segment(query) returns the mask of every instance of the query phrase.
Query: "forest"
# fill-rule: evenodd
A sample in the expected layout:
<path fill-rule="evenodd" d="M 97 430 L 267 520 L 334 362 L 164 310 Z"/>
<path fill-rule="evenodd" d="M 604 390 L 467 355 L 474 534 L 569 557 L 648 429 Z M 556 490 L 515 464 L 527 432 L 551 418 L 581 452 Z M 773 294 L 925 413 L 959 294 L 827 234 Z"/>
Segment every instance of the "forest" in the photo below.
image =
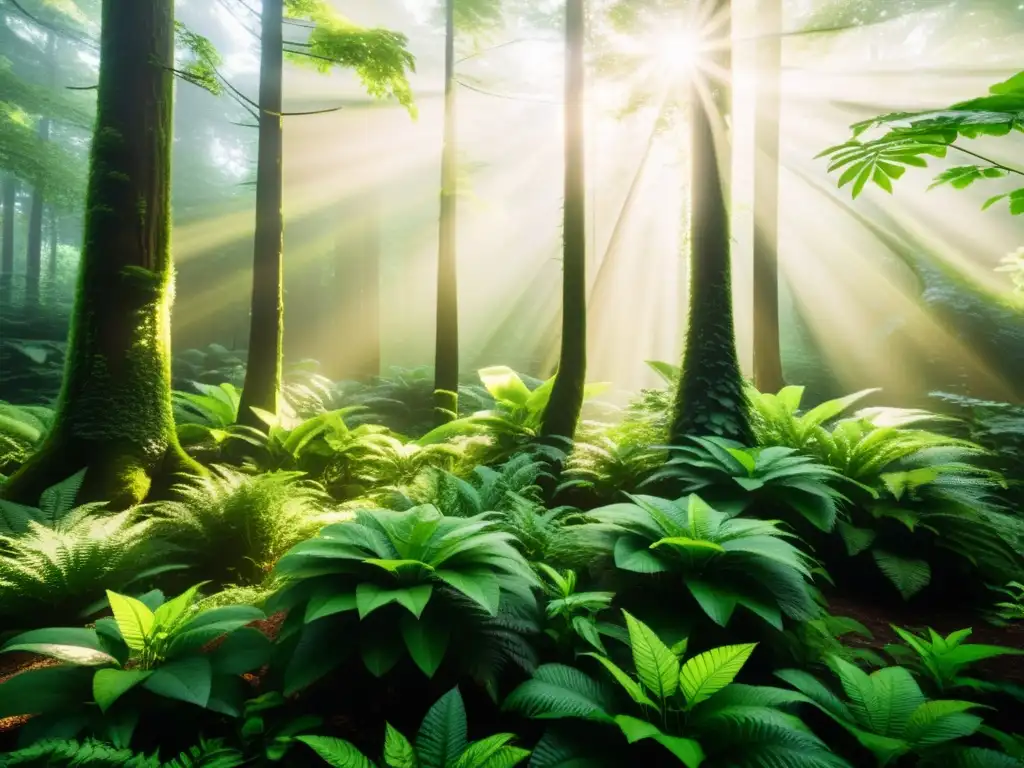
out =
<path fill-rule="evenodd" d="M 224 768 L 279 765 L 348 768 L 1024 768 L 1024 138 L 1024 4 L 1015 0 L 0 0 L 0 767 Z"/>

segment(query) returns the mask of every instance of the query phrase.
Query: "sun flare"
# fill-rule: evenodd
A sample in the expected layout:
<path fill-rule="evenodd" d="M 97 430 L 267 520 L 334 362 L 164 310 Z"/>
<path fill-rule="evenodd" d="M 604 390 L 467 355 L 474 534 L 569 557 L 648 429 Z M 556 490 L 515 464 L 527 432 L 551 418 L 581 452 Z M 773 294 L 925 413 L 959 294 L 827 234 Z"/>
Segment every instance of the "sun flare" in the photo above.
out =
<path fill-rule="evenodd" d="M 699 37 L 694 31 L 687 29 L 674 29 L 657 35 L 654 40 L 656 55 L 664 71 L 671 76 L 676 77 L 684 76 L 692 72 L 698 64 L 701 46 Z"/>

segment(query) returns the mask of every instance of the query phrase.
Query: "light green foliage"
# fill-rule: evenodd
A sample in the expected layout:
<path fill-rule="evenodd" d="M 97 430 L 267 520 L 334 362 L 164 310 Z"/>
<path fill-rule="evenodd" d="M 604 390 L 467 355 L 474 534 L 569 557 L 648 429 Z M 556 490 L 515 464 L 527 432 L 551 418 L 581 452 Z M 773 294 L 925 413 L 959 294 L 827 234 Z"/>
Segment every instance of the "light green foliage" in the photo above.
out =
<path fill-rule="evenodd" d="M 754 387 L 748 387 L 747 394 L 751 409 L 751 423 L 758 444 L 764 446 L 783 446 L 801 449 L 809 448 L 817 438 L 819 429 L 842 414 L 859 401 L 879 391 L 878 389 L 867 389 L 839 398 L 826 401 L 803 413 L 800 409 L 805 387 L 799 386 L 786 386 L 776 394 L 758 392 Z"/>
<path fill-rule="evenodd" d="M 685 617 L 689 609 L 681 598 L 686 593 L 696 602 L 696 616 L 705 615 L 720 626 L 726 626 L 739 605 L 781 630 L 783 616 L 799 619 L 811 618 L 816 612 L 810 593 L 811 568 L 809 559 L 789 541 L 776 522 L 730 517 L 727 513 L 715 510 L 695 494 L 675 500 L 631 494 L 632 503 L 614 504 L 589 511 L 586 523 L 574 527 L 571 533 L 580 545 L 597 552 L 625 573 L 642 575 L 646 591 L 672 586 L 663 609 Z M 652 578 L 656 574 L 672 574 L 685 584 L 686 592 L 680 591 L 678 581 Z"/>
<path fill-rule="evenodd" d="M 1000 266 L 996 268 L 996 271 L 1008 274 L 1013 286 L 1014 292 L 1020 296 L 1024 296 L 1024 248 L 1020 248 L 1005 257 L 1001 261 Z"/>
<path fill-rule="evenodd" d="M 994 750 L 967 745 L 967 740 L 983 726 L 983 718 L 973 712 L 980 707 L 968 701 L 927 699 L 909 671 L 901 667 L 887 667 L 868 674 L 841 658 L 832 658 L 829 664 L 841 684 L 846 699 L 841 698 L 813 676 L 798 670 L 782 670 L 775 674 L 796 688 L 823 712 L 845 729 L 883 766 L 889 764 L 906 755 L 918 757 L 918 765 L 974 765 L 980 768 L 1015 766 L 1018 762 Z"/>
<path fill-rule="evenodd" d="M 283 582 L 282 590 L 267 603 L 269 611 L 289 610 L 288 634 L 296 643 L 285 673 L 286 694 L 301 689 L 345 661 L 346 649 L 338 646 L 340 636 L 358 642 L 363 663 L 372 674 L 383 677 L 407 654 L 422 672 L 432 678 L 447 658 L 464 670 L 475 653 L 487 653 L 487 633 L 500 635 L 499 660 L 509 658 L 529 666 L 530 651 L 516 631 L 501 628 L 518 615 L 526 618 L 537 606 L 531 588 L 539 583 L 509 534 L 497 530 L 493 515 L 486 514 L 468 518 L 444 517 L 432 506 L 421 506 L 402 512 L 378 509 L 357 511 L 352 522 L 328 526 L 315 538 L 298 544 L 280 560 L 274 572 Z M 487 663 L 478 671 L 488 685 L 495 670 Z M 465 643 L 473 641 L 477 646 L 466 657 Z"/>
<path fill-rule="evenodd" d="M 665 462 L 665 453 L 648 445 L 632 442 L 629 435 L 621 443 L 608 434 L 589 435 L 585 434 L 577 436 L 562 474 L 563 479 L 558 488 L 559 492 L 575 489 L 606 503 L 614 500 L 623 492 L 638 489 L 646 478 Z"/>
<path fill-rule="evenodd" d="M 537 567 L 543 582 L 543 589 L 548 599 L 545 608 L 548 625 L 544 632 L 559 646 L 570 650 L 581 643 L 589 651 L 606 652 L 601 634 L 622 640 L 621 628 L 597 620 L 597 615 L 610 607 L 615 593 L 604 591 L 576 591 L 577 575 L 572 569 L 560 572 L 544 563 L 538 563 Z"/>
<path fill-rule="evenodd" d="M 56 628 L 35 630 L 16 636 L 0 647 L 0 653 L 27 652 L 58 659 L 63 666 L 29 669 L 0 684 L 0 716 L 35 714 L 69 737 L 77 737 L 87 730 L 121 748 L 127 747 L 139 718 L 139 707 L 152 695 L 232 715 L 240 714 L 243 695 L 238 676 L 268 662 L 272 644 L 263 634 L 244 626 L 265 616 L 260 610 L 244 605 L 196 611 L 199 585 L 168 601 L 157 591 L 138 599 L 108 591 L 107 596 L 114 616 L 97 620 L 94 629 Z M 91 723 L 82 714 L 87 701 L 96 704 L 103 717 Z M 213 653 L 204 653 L 206 646 L 224 637 L 223 641 Z M 91 693 L 84 697 L 74 693 L 84 684 Z"/>
<path fill-rule="evenodd" d="M 129 749 L 116 747 L 91 739 L 79 741 L 64 739 L 44 739 L 29 746 L 4 755 L 4 766 L 51 767 L 66 766 L 78 768 L 182 768 L 235 768 L 245 764 L 239 752 L 229 747 L 225 747 L 220 740 L 201 740 L 199 744 L 175 758 L 163 762 L 157 755 L 138 754 Z"/>
<path fill-rule="evenodd" d="M 1024 130 L 1021 114 L 1024 109 L 1024 71 L 1002 83 L 992 86 L 988 96 L 959 103 L 940 111 L 889 114 L 853 125 L 853 140 L 825 150 L 818 156 L 830 158 L 829 172 L 843 170 L 838 182 L 840 187 L 852 184 L 852 194 L 855 199 L 870 181 L 888 192 L 893 192 L 892 182 L 902 177 L 908 167 L 927 167 L 928 157 L 945 158 L 953 149 L 982 162 L 947 169 L 937 176 L 933 187 L 948 184 L 958 189 L 966 188 L 978 181 L 1024 175 L 1023 171 L 980 156 L 962 146 L 958 141 L 983 137 L 1001 137 Z M 1007 199 L 1011 214 L 1024 214 L 1024 188 L 992 197 L 984 204 L 986 208 Z M 874 128 L 883 128 L 887 131 L 877 139 L 862 140 L 862 136 Z"/>
<path fill-rule="evenodd" d="M 1024 690 L 1013 684 L 987 680 L 965 674 L 967 668 L 978 662 L 1003 656 L 1024 654 L 1024 650 L 992 645 L 965 642 L 973 632 L 970 628 L 958 630 L 944 637 L 929 628 L 927 633 L 916 634 L 898 627 L 893 627 L 903 645 L 886 645 L 886 651 L 896 663 L 912 671 L 930 690 L 939 695 L 947 694 L 958 689 L 968 689 L 980 693 L 1003 692 L 1024 700 Z"/>
<path fill-rule="evenodd" d="M 12 469 L 24 461 L 28 454 L 39 446 L 53 422 L 54 414 L 52 409 L 40 406 L 17 406 L 0 401 L 0 471 Z"/>
<path fill-rule="evenodd" d="M 531 751 L 510 745 L 516 735 L 507 733 L 494 735 L 474 742 L 468 742 L 465 707 L 459 690 L 455 687 L 431 707 L 423 721 L 413 743 L 387 723 L 382 764 L 388 768 L 498 768 L 512 768 L 528 758 Z M 337 768 L 374 768 L 374 764 L 350 743 L 340 739 L 318 736 L 301 736 L 297 739 L 309 746 L 328 764 Z"/>
<path fill-rule="evenodd" d="M 646 625 L 624 612 L 628 630 L 632 673 L 604 654 L 590 654 L 617 685 L 613 688 L 572 667 L 546 663 L 507 697 L 503 708 L 537 719 L 584 719 L 618 728 L 629 744 L 651 739 L 673 755 L 677 763 L 693 768 L 703 764 L 741 766 L 845 766 L 846 762 L 835 756 L 795 717 L 786 712 L 804 698 L 776 688 L 746 686 L 733 682 L 756 647 L 752 644 L 717 647 L 683 661 L 685 652 L 669 647 Z M 617 764 L 632 764 L 626 752 Z"/>
<path fill-rule="evenodd" d="M 343 520 L 351 515 L 332 510 L 332 500 L 320 489 L 295 472 L 273 472 L 251 476 L 225 467 L 214 467 L 208 476 L 194 479 L 173 489 L 179 501 L 159 503 L 140 508 L 138 512 L 156 519 L 161 535 L 183 547 L 202 574 L 222 584 L 256 585 L 262 583 L 278 559 L 293 545 L 316 534 L 326 524 Z"/>
<path fill-rule="evenodd" d="M 840 507 L 847 499 L 836 487 L 847 481 L 841 474 L 790 447 L 778 446 L 747 448 L 736 442 L 719 438 L 690 438 L 692 445 L 669 446 L 670 460 L 643 484 L 668 484 L 675 491 L 685 494 L 698 493 L 713 505 L 732 514 L 779 515 L 784 510 L 798 514 L 822 531 L 830 531 L 834 528 Z"/>
<path fill-rule="evenodd" d="M 221 63 L 221 56 L 209 39 L 190 30 L 179 21 L 175 21 L 175 38 L 177 45 L 189 54 L 189 60 L 179 67 L 179 76 L 188 82 L 204 89 L 215 95 L 221 95 L 223 88 L 217 71 Z"/>
<path fill-rule="evenodd" d="M 162 572 L 183 566 L 167 562 L 167 548 L 153 534 L 153 523 L 137 520 L 128 512 L 104 516 L 94 504 L 76 509 L 54 522 L 53 528 L 36 521 L 28 522 L 26 531 L 17 535 L 0 537 L 0 613 L 6 626 L 36 625 L 64 616 L 81 616 L 92 612 L 105 587 L 125 588 Z"/>
<path fill-rule="evenodd" d="M 416 111 L 407 74 L 415 71 L 415 58 L 407 49 L 407 39 L 405 35 L 385 29 L 360 27 L 337 13 L 331 4 L 322 0 L 285 0 L 285 10 L 288 18 L 310 20 L 316 25 L 305 42 L 286 42 L 286 56 L 296 63 L 311 66 L 323 73 L 329 72 L 332 66 L 342 66 L 355 72 L 369 95 L 378 98 L 393 97 L 415 117 Z"/>
<path fill-rule="evenodd" d="M 1024 620 L 1024 584 L 1017 581 L 1010 581 L 1003 587 L 994 588 L 996 592 L 1005 597 L 993 605 L 996 619 L 1003 622 Z"/>

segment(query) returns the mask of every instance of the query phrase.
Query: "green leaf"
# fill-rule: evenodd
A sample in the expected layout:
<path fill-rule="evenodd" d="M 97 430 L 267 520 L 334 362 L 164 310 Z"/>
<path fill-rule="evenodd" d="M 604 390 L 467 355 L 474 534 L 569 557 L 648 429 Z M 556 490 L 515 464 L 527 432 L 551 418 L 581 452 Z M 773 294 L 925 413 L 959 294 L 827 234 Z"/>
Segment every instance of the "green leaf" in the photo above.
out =
<path fill-rule="evenodd" d="M 859 528 L 849 524 L 844 521 L 837 522 L 837 530 L 844 543 L 848 555 L 855 556 L 868 549 L 876 538 L 877 533 L 874 529 Z"/>
<path fill-rule="evenodd" d="M 420 760 L 422 768 L 449 768 L 467 747 L 467 728 L 465 708 L 458 688 L 453 688 L 431 707 L 422 723 L 415 740 L 417 754 Z"/>
<path fill-rule="evenodd" d="M 376 677 L 382 677 L 395 667 L 402 656 L 402 646 L 393 634 L 381 634 L 366 632 L 361 636 L 361 654 L 365 667 Z"/>
<path fill-rule="evenodd" d="M 433 588 L 431 584 L 424 584 L 408 587 L 388 590 L 370 582 L 362 582 L 357 585 L 355 597 L 357 609 L 361 620 L 377 609 L 394 602 L 397 602 L 418 618 L 430 600 Z"/>
<path fill-rule="evenodd" d="M 693 657 L 684 664 L 680 673 L 680 683 L 689 708 L 697 705 L 732 683 L 756 647 L 756 643 L 718 647 Z"/>
<path fill-rule="evenodd" d="M 684 738 L 671 736 L 663 733 L 654 725 L 646 721 L 626 715 L 619 715 L 613 718 L 630 744 L 646 739 L 652 739 L 665 747 L 685 765 L 689 768 L 698 768 L 704 760 L 704 754 L 698 742 Z"/>
<path fill-rule="evenodd" d="M 715 542 L 705 540 L 686 537 L 668 537 L 659 540 L 649 546 L 653 549 L 661 546 L 670 545 L 680 549 L 699 552 L 712 553 L 724 552 L 727 550 L 723 546 Z M 745 478 L 733 478 L 736 480 L 741 480 Z"/>
<path fill-rule="evenodd" d="M 528 751 L 506 746 L 511 740 L 515 738 L 514 734 L 498 734 L 470 743 L 455 762 L 452 768 L 505 768 L 516 765 L 529 755 Z"/>
<path fill-rule="evenodd" d="M 658 709 L 658 705 L 647 696 L 640 684 L 636 681 L 609 659 L 596 653 L 586 653 L 585 655 L 596 659 L 608 671 L 636 703 Z"/>
<path fill-rule="evenodd" d="M 126 645 L 133 651 L 142 651 L 146 646 L 147 640 L 154 624 L 154 614 L 139 600 L 107 590 L 106 594 L 119 630 Z"/>
<path fill-rule="evenodd" d="M 435 575 L 455 589 L 481 606 L 492 616 L 497 616 L 500 600 L 500 584 L 496 575 L 488 571 L 483 570 L 468 572 L 449 570 L 437 570 Z"/>
<path fill-rule="evenodd" d="M 672 696 L 678 688 L 680 671 L 679 660 L 651 629 L 627 612 L 623 611 L 628 629 L 634 664 L 641 682 L 662 701 Z"/>
<path fill-rule="evenodd" d="M 517 373 L 507 366 L 495 366 L 478 370 L 478 374 L 484 386 L 495 400 L 508 402 L 518 406 L 526 406 L 531 394 L 529 390 Z"/>
<path fill-rule="evenodd" d="M 41 643 L 14 644 L 4 649 L 5 652 L 19 652 L 32 653 L 49 657 L 81 666 L 91 666 L 118 665 L 117 659 L 103 651 L 76 645 L 68 645 Z"/>
<path fill-rule="evenodd" d="M 374 764 L 361 753 L 355 746 L 348 742 L 340 739 L 324 736 L 304 735 L 296 737 L 297 741 L 301 742 L 312 748 L 323 761 L 333 768 L 374 768 Z"/>
<path fill-rule="evenodd" d="M 622 536 L 616 540 L 613 551 L 615 564 L 619 569 L 645 574 L 664 572 L 671 570 L 669 566 L 651 550 L 648 543 L 632 536 Z"/>
<path fill-rule="evenodd" d="M 63 666 L 30 669 L 19 673 L 0 683 L 0 718 L 24 715 L 40 715 L 75 707 L 89 700 L 91 680 L 95 672 L 90 668 Z"/>
<path fill-rule="evenodd" d="M 450 625 L 428 615 L 418 620 L 405 614 L 400 623 L 403 639 L 413 661 L 428 677 L 433 677 L 443 660 L 449 643 Z"/>
<path fill-rule="evenodd" d="M 183 618 L 196 601 L 199 591 L 207 582 L 195 585 L 171 600 L 164 603 L 154 610 L 154 622 L 162 631 L 167 631 Z"/>
<path fill-rule="evenodd" d="M 873 549 L 872 554 L 879 568 L 889 581 L 897 588 L 904 600 L 908 600 L 927 586 L 931 579 L 931 570 L 928 562 L 920 559 L 903 558 L 883 550 Z"/>
<path fill-rule="evenodd" d="M 86 470 L 83 469 L 73 475 L 50 487 L 42 492 L 39 506 L 46 520 L 55 521 L 63 517 L 74 507 L 74 503 L 85 477 Z"/>
<path fill-rule="evenodd" d="M 126 692 L 148 678 L 152 673 L 151 671 L 135 669 L 130 670 L 112 669 L 102 669 L 97 671 L 93 678 L 93 697 L 100 709 L 104 713 Z"/>
<path fill-rule="evenodd" d="M 205 657 L 189 657 L 168 663 L 155 670 L 152 675 L 144 681 L 143 686 L 152 692 L 167 698 L 180 700 L 205 708 L 211 694 L 212 678 L 212 670 L 210 660 Z"/>
<path fill-rule="evenodd" d="M 307 603 L 304 620 L 307 624 L 324 617 L 357 609 L 357 602 L 355 593 L 346 593 L 338 594 L 332 590 L 313 595 Z"/>
<path fill-rule="evenodd" d="M 686 587 L 707 615 L 719 626 L 726 626 L 731 618 L 738 601 L 733 593 L 722 590 L 711 584 L 700 580 L 691 578 L 686 581 Z"/>
<path fill-rule="evenodd" d="M 389 723 L 386 723 L 386 730 L 384 750 L 384 763 L 390 768 L 417 768 L 417 762 L 416 755 L 410 742 Z"/>
<path fill-rule="evenodd" d="M 600 720 L 607 720 L 606 708 L 610 707 L 611 703 L 603 688 L 594 680 L 578 669 L 560 664 L 544 664 L 535 671 L 533 678 L 521 684 L 506 697 L 502 710 L 518 712 L 529 718 L 542 719 L 576 718 Z M 641 698 L 646 699 L 637 682 L 631 681 Z M 647 701 L 652 707 L 654 702 Z"/>
<path fill-rule="evenodd" d="M 253 671 L 269 663 L 274 644 L 259 630 L 252 628 L 241 628 L 228 635 L 210 657 L 214 670 L 219 674 L 239 675 Z"/>

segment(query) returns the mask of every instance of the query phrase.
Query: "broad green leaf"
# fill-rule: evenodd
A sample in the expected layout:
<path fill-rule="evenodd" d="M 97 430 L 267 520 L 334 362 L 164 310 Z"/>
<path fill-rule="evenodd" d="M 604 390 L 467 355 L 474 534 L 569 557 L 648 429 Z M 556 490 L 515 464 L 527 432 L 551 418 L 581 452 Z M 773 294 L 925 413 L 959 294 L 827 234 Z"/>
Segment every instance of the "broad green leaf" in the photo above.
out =
<path fill-rule="evenodd" d="M 641 682 L 659 699 L 663 701 L 672 696 L 678 688 L 680 669 L 678 659 L 651 629 L 627 612 L 623 611 L 629 634 L 634 664 Z"/>
<path fill-rule="evenodd" d="M 400 626 L 404 642 L 414 663 L 429 677 L 433 677 L 443 660 L 449 643 L 450 626 L 428 615 L 417 620 L 411 616 L 405 615 L 401 618 Z"/>
<path fill-rule="evenodd" d="M 453 688 L 432 706 L 423 721 L 415 739 L 416 752 L 419 758 L 422 768 L 450 768 L 467 746 L 467 726 L 465 708 L 458 688 Z"/>
<path fill-rule="evenodd" d="M 452 768 L 493 768 L 515 765 L 528 755 L 528 751 L 506 746 L 511 740 L 515 738 L 514 734 L 498 734 L 470 743 L 459 756 Z"/>
<path fill-rule="evenodd" d="M 402 656 L 402 646 L 397 637 L 392 634 L 363 633 L 360 645 L 361 654 L 365 667 L 376 677 L 382 677 L 395 667 Z"/>
<path fill-rule="evenodd" d="M 450 570 L 436 570 L 435 575 L 455 589 L 481 606 L 492 616 L 497 615 L 500 601 L 500 584 L 497 577 L 489 571 L 479 571 L 469 572 Z"/>
<path fill-rule="evenodd" d="M 210 660 L 205 657 L 189 657 L 168 663 L 158 668 L 143 682 L 143 686 L 152 692 L 167 698 L 180 700 L 202 707 L 206 707 L 212 687 L 212 670 Z"/>
<path fill-rule="evenodd" d="M 253 671 L 269 663 L 273 648 L 273 642 L 265 635 L 255 628 L 242 628 L 228 635 L 210 657 L 215 671 L 219 674 L 239 675 Z"/>
<path fill-rule="evenodd" d="M 898 590 L 903 598 L 907 600 L 917 594 L 929 584 L 931 579 L 931 569 L 929 563 L 925 560 L 905 558 L 893 554 L 883 550 L 873 549 L 872 554 L 879 568 L 886 577 Z"/>
<path fill-rule="evenodd" d="M 356 593 L 344 593 L 324 592 L 313 596 L 307 603 L 304 618 L 305 623 L 312 623 L 318 619 L 338 613 L 357 609 Z"/>
<path fill-rule="evenodd" d="M 41 715 L 76 707 L 89 700 L 94 669 L 61 665 L 31 669 L 19 673 L 0 683 L 0 718 L 24 715 Z"/>
<path fill-rule="evenodd" d="M 431 584 L 423 584 L 410 587 L 391 589 L 384 589 L 371 582 L 362 582 L 357 585 L 355 597 L 357 609 L 361 620 L 377 609 L 394 602 L 397 602 L 418 618 L 422 613 L 430 599 L 433 588 Z"/>
<path fill-rule="evenodd" d="M 755 648 L 757 644 L 740 644 L 715 648 L 691 658 L 684 664 L 680 673 L 680 683 L 689 708 L 693 707 L 708 699 L 731 683 L 742 668 Z"/>
<path fill-rule="evenodd" d="M 333 768 L 375 768 L 373 763 L 368 759 L 353 745 L 346 741 L 332 737 L 308 735 L 296 736 L 296 740 L 305 744 L 315 751 L 324 762 Z"/>
<path fill-rule="evenodd" d="M 155 625 L 165 632 L 176 625 L 186 614 L 196 601 L 199 591 L 207 582 L 195 585 L 171 600 L 164 603 L 154 610 Z"/>
<path fill-rule="evenodd" d="M 406 737 L 394 728 L 390 723 L 386 723 L 386 729 L 384 751 L 384 763 L 390 768 L 417 768 L 417 760 L 413 747 Z"/>
<path fill-rule="evenodd" d="M 698 768 L 704 760 L 704 754 L 698 742 L 692 740 L 665 734 L 654 725 L 646 721 L 626 715 L 617 715 L 614 720 L 630 744 L 646 739 L 652 739 L 667 749 L 689 768 Z"/>
<path fill-rule="evenodd" d="M 504 701 L 502 709 L 520 713 L 527 717 L 538 719 L 577 718 L 600 720 L 608 720 L 606 709 L 613 705 L 602 686 L 578 669 L 560 664 L 544 664 L 535 671 L 533 678 L 519 685 Z M 631 681 L 641 698 L 645 698 L 637 683 Z"/>
<path fill-rule="evenodd" d="M 508 402 L 518 406 L 526 406 L 530 396 L 530 391 L 516 372 L 505 366 L 494 366 L 478 370 L 478 374 L 484 386 L 495 400 Z"/>
<path fill-rule="evenodd" d="M 123 694 L 148 678 L 152 673 L 151 671 L 135 669 L 130 670 L 114 669 L 102 669 L 97 671 L 93 678 L 93 697 L 102 712 L 106 712 Z"/>
<path fill-rule="evenodd" d="M 5 647 L 4 652 L 17 652 L 32 653 L 49 657 L 81 666 L 91 666 L 118 665 L 117 659 L 104 651 L 75 645 L 64 645 L 53 643 L 25 643 Z"/>
<path fill-rule="evenodd" d="M 723 546 L 715 542 L 687 537 L 667 537 L 655 542 L 651 545 L 651 549 L 667 545 L 684 550 L 707 554 L 725 552 L 726 550 Z"/>
<path fill-rule="evenodd" d="M 646 542 L 632 536 L 621 536 L 616 542 L 613 550 L 615 564 L 619 569 L 646 574 L 671 571 L 670 567 L 650 549 L 650 545 Z"/>
<path fill-rule="evenodd" d="M 139 600 L 107 590 L 106 594 L 119 630 L 126 645 L 133 651 L 142 651 L 146 646 L 148 638 L 154 624 L 154 614 Z"/>

